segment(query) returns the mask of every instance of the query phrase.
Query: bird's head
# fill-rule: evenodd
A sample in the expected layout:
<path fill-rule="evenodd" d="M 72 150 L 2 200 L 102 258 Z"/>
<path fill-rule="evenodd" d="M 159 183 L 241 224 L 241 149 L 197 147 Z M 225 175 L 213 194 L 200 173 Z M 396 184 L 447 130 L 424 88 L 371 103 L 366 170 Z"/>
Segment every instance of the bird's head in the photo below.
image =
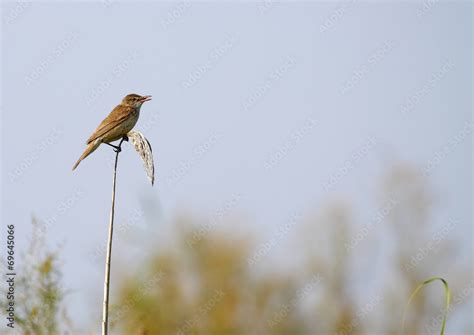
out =
<path fill-rule="evenodd" d="M 151 100 L 151 96 L 149 95 L 141 96 L 137 94 L 128 94 L 130 95 L 125 96 L 122 101 L 122 105 L 130 106 L 135 108 L 139 108 L 145 102 Z"/>

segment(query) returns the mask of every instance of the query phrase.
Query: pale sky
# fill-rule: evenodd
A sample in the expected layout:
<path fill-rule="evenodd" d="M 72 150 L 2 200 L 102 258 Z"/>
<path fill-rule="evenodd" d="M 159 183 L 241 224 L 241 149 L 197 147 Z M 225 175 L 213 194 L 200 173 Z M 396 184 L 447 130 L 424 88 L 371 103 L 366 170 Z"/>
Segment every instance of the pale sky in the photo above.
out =
<path fill-rule="evenodd" d="M 150 186 L 137 155 L 128 143 L 120 156 L 117 196 L 117 223 L 137 215 L 136 224 L 144 230 L 161 231 L 182 208 L 208 218 L 225 202 L 237 198 L 231 213 L 249 219 L 257 230 L 269 234 L 295 211 L 323 206 L 332 199 L 346 199 L 365 212 L 356 215 L 369 218 L 382 177 L 394 163 L 407 162 L 422 169 L 448 144 L 448 149 L 431 169 L 427 179 L 444 203 L 438 209 L 436 223 L 455 216 L 461 224 L 455 238 L 468 256 L 472 254 L 472 10 L 470 2 L 389 2 L 382 4 L 356 1 L 342 4 L 334 2 L 148 2 L 134 3 L 107 1 L 94 3 L 3 3 L 2 10 L 1 215 L 3 224 L 15 223 L 18 250 L 25 250 L 32 216 L 51 222 L 47 239 L 51 246 L 61 245 L 65 285 L 73 292 L 68 298 L 75 323 L 83 328 L 101 313 L 93 306 L 102 293 L 103 257 L 91 261 L 91 254 L 106 240 L 111 188 L 111 148 L 102 146 L 72 173 L 71 167 L 84 149 L 86 138 L 127 93 L 150 94 L 154 99 L 144 105 L 136 128 L 145 134 L 154 148 L 156 181 L 154 188 Z M 124 243 L 114 244 L 115 267 L 134 261 Z M 347 173 L 328 182 L 354 153 L 361 152 L 367 149 Z M 472 255 L 465 262 L 472 268 Z"/>

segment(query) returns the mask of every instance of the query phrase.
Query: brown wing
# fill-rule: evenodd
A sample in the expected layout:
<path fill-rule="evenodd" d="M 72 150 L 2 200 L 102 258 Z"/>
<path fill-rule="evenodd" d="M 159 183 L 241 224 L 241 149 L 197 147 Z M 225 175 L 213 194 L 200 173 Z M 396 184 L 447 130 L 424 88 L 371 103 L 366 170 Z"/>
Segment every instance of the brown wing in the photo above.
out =
<path fill-rule="evenodd" d="M 117 105 L 112 111 L 100 124 L 94 132 L 89 138 L 86 143 L 88 144 L 94 141 L 105 134 L 119 124 L 128 118 L 133 111 L 133 108 L 127 106 Z"/>

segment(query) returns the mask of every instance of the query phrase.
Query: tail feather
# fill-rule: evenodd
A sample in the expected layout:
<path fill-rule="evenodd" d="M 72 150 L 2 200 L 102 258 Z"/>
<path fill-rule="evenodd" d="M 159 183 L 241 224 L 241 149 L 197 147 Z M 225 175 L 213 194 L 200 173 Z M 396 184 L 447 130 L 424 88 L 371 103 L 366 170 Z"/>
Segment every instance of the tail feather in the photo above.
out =
<path fill-rule="evenodd" d="M 75 170 L 82 160 L 84 159 L 98 148 L 101 143 L 99 139 L 95 141 L 90 143 L 78 160 L 74 165 L 72 169 L 73 170 Z"/>

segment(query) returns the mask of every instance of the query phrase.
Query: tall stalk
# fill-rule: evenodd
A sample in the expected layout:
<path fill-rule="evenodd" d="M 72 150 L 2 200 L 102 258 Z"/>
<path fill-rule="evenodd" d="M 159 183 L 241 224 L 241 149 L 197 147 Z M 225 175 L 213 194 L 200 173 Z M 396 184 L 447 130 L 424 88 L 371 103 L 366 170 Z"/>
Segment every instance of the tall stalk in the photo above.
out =
<path fill-rule="evenodd" d="M 112 195 L 112 199 L 110 216 L 109 225 L 108 238 L 105 268 L 104 291 L 103 306 L 102 329 L 102 335 L 108 335 L 108 324 L 109 314 L 108 310 L 109 304 L 110 273 L 111 257 L 112 249 L 113 229 L 115 206 L 116 180 L 116 176 L 118 161 L 118 157 L 121 150 L 121 145 L 124 139 L 122 139 L 119 144 L 117 149 L 115 150 L 116 154 L 114 168 L 113 172 Z"/>

